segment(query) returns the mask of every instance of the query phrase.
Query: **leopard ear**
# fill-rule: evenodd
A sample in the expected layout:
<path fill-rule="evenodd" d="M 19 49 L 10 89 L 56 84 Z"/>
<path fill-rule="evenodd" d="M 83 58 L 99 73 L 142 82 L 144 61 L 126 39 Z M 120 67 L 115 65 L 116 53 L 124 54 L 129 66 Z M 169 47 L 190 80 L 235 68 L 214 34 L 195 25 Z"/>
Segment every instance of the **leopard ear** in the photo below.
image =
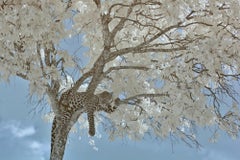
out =
<path fill-rule="evenodd" d="M 118 106 L 119 106 L 121 102 L 120 98 L 116 98 L 114 101 L 115 105 Z"/>

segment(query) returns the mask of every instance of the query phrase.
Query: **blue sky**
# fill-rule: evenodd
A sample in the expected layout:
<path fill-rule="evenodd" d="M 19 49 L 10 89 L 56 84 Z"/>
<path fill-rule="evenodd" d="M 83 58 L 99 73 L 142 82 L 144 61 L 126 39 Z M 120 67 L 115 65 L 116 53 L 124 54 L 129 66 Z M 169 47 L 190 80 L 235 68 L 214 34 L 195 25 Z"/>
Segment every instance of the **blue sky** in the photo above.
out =
<path fill-rule="evenodd" d="M 101 139 L 95 138 L 95 144 L 99 151 L 94 151 L 93 146 L 89 145 L 89 139 L 86 134 L 79 140 L 78 134 L 71 134 L 69 140 L 66 151 L 64 160 L 96 160 L 94 159 L 103 160 L 131 160 L 135 159 L 140 160 L 157 160 L 161 159 L 174 160 L 240 160 L 240 154 L 239 150 L 240 144 L 240 139 L 232 140 L 224 134 L 220 137 L 218 142 L 214 144 L 208 142 L 209 134 L 203 130 L 199 132 L 200 136 L 200 141 L 203 146 L 200 150 L 187 147 L 183 142 L 176 142 L 173 144 L 173 148 L 170 140 L 163 140 L 157 141 L 152 138 L 147 138 L 140 142 L 130 141 L 126 139 L 110 142 L 107 138 L 107 136 L 102 133 L 103 137 Z M 45 110 L 35 113 L 31 111 L 34 106 L 33 104 L 29 104 L 27 99 L 28 87 L 26 82 L 15 78 L 10 84 L 2 83 L 0 85 L 0 160 L 49 160 L 50 142 L 50 136 L 51 124 L 43 121 L 41 117 L 45 112 Z"/>

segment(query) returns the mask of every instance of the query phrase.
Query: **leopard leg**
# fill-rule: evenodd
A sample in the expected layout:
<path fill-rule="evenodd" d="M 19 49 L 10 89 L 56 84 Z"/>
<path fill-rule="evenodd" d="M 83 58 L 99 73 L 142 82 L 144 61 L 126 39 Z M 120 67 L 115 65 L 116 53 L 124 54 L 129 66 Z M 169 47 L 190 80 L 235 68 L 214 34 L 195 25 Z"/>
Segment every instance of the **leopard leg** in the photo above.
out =
<path fill-rule="evenodd" d="M 87 116 L 88 116 L 89 130 L 89 134 L 90 136 L 94 136 L 95 134 L 95 125 L 94 116 L 94 112 L 92 111 L 88 111 Z"/>

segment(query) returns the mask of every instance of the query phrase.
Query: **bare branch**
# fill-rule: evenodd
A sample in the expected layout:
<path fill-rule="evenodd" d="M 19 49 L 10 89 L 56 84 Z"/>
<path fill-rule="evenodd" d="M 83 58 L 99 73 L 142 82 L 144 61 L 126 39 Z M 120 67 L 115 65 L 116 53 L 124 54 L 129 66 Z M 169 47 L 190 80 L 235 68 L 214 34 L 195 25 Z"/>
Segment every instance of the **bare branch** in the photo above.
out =
<path fill-rule="evenodd" d="M 85 80 L 93 75 L 93 71 L 91 70 L 87 72 L 82 75 L 76 82 L 72 88 L 74 92 L 78 92 L 77 91 L 82 84 Z"/>
<path fill-rule="evenodd" d="M 128 9 L 126 17 L 122 18 L 121 19 L 120 21 L 112 31 L 110 36 L 110 40 L 113 42 L 115 36 L 117 32 L 121 30 L 123 27 L 127 19 L 128 16 L 129 18 L 130 13 L 131 15 L 132 9 L 133 6 L 132 6 L 130 7 L 128 8 L 130 9 Z"/>
<path fill-rule="evenodd" d="M 45 56 L 44 59 L 45 57 L 44 61 L 45 59 L 45 63 L 47 66 L 51 66 L 52 65 L 52 61 L 51 54 L 53 54 L 55 52 L 55 48 L 53 43 L 52 42 L 49 42 L 50 44 L 49 43 L 50 47 L 49 47 L 46 45 L 44 45 L 44 51 Z M 55 66 L 57 66 L 56 64 Z"/>
<path fill-rule="evenodd" d="M 37 52 L 38 58 L 40 65 L 41 70 L 42 72 L 42 76 L 45 77 L 46 75 L 44 68 L 44 65 L 42 60 L 40 51 L 41 49 L 41 44 L 39 43 L 37 43 Z"/>
<path fill-rule="evenodd" d="M 136 53 L 141 53 L 156 52 L 172 52 L 185 50 L 188 48 L 186 47 L 180 47 L 176 48 L 164 49 L 159 48 L 161 49 L 155 48 L 151 48 L 141 49 L 140 51 L 136 51 Z"/>
<path fill-rule="evenodd" d="M 97 7 L 97 8 L 101 8 L 101 1 L 99 0 L 93 0 L 95 3 Z"/>
<path fill-rule="evenodd" d="M 150 68 L 143 66 L 119 66 L 115 67 L 110 67 L 106 72 L 105 70 L 104 75 L 106 75 L 112 72 L 112 71 L 116 71 L 126 69 L 141 70 L 142 70 L 146 71 L 150 69 Z"/>
<path fill-rule="evenodd" d="M 173 48 L 166 49 L 162 48 L 154 48 L 142 47 L 138 46 L 136 47 L 132 47 L 126 48 L 116 51 L 113 52 L 109 54 L 109 58 L 106 61 L 108 62 L 113 60 L 118 56 L 119 56 L 130 53 L 141 53 L 158 52 L 172 52 L 185 50 L 188 48 L 184 46 L 183 47 Z"/>
<path fill-rule="evenodd" d="M 193 134 L 189 134 L 183 131 L 179 128 L 177 128 L 177 130 L 181 135 L 181 140 L 186 143 L 189 147 L 195 147 L 193 146 L 194 144 L 196 148 L 202 147 L 201 146 L 201 145 Z"/>
<path fill-rule="evenodd" d="M 178 22 L 177 24 L 170 26 L 162 30 L 158 33 L 153 36 L 153 37 L 146 41 L 140 44 L 139 46 L 144 46 L 149 44 L 158 38 L 171 30 L 175 28 L 179 28 L 182 23 L 183 22 Z"/>
<path fill-rule="evenodd" d="M 139 102 L 139 99 L 142 98 L 149 98 L 160 97 L 167 96 L 168 98 L 169 94 L 167 93 L 161 93 L 149 94 L 145 93 L 147 94 L 140 94 L 126 98 L 126 99 L 121 100 L 117 98 L 115 101 L 116 105 L 124 104 L 128 104 L 131 102 L 129 101 Z M 137 103 L 133 103 L 134 105 Z"/>

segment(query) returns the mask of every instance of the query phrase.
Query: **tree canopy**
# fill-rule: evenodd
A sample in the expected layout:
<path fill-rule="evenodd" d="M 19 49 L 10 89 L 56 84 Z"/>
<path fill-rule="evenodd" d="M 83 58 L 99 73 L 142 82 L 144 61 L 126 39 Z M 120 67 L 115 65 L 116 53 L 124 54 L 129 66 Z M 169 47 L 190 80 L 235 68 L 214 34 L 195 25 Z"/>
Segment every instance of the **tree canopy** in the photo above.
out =
<path fill-rule="evenodd" d="M 103 125 L 107 133 L 111 139 L 127 136 L 132 139 L 140 140 L 147 133 L 160 138 L 167 138 L 171 136 L 176 136 L 191 145 L 198 145 L 197 136 L 195 131 L 197 127 L 208 127 L 216 129 L 216 134 L 221 129 L 234 138 L 238 136 L 240 127 L 239 99 L 240 59 L 240 16 L 239 12 L 240 4 L 239 0 L 226 1 L 222 0 L 209 1 L 205 0 L 86 0 L 3 0 L 0 4 L 0 80 L 8 81 L 11 76 L 17 76 L 29 81 L 29 93 L 47 101 L 53 112 L 57 111 L 59 97 L 63 91 L 72 86 L 80 90 L 91 87 L 98 92 L 105 90 L 113 93 L 113 98 L 117 107 L 116 111 L 110 114 L 96 114 L 98 123 Z M 83 55 L 79 52 L 71 53 L 61 48 L 61 41 L 80 35 L 83 42 L 78 47 L 87 47 Z M 87 120 L 80 116 L 79 122 L 82 128 L 88 128 L 84 124 Z M 83 66 L 82 61 L 87 61 Z"/>

